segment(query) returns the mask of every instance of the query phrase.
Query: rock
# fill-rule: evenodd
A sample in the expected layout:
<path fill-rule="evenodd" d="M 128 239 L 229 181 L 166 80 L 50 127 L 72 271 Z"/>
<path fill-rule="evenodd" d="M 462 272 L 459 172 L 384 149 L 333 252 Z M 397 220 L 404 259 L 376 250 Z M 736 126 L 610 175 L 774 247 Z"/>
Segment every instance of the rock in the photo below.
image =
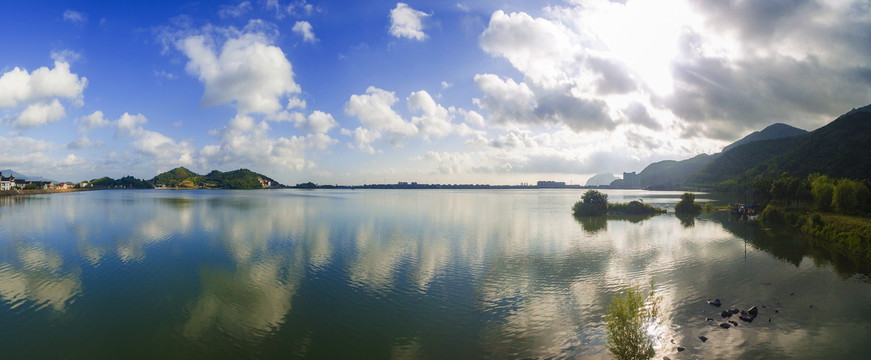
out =
<path fill-rule="evenodd" d="M 794 296 L 796 294 L 794 293 L 790 293 L 790 296 Z"/>
<path fill-rule="evenodd" d="M 758 310 L 756 306 L 753 306 L 747 311 L 750 316 L 755 317 L 757 316 L 758 312 Z"/>
<path fill-rule="evenodd" d="M 714 320 L 713 318 L 707 317 L 706 320 L 707 321 L 709 322 Z"/>
<path fill-rule="evenodd" d="M 733 314 L 737 314 L 741 311 L 738 309 L 733 309 L 735 308 L 728 310 Z"/>
<path fill-rule="evenodd" d="M 684 351 L 686 349 L 682 347 L 677 347 L 677 351 L 680 352 Z"/>
<path fill-rule="evenodd" d="M 719 307 L 721 306 L 721 302 L 720 299 L 716 299 L 712 301 L 713 300 L 708 299 L 707 301 L 709 305 L 710 304 L 714 306 Z"/>
<path fill-rule="evenodd" d="M 739 319 L 746 322 L 751 323 L 754 319 L 754 317 L 749 316 L 742 314 L 743 315 L 739 315 Z"/>
<path fill-rule="evenodd" d="M 702 342 L 706 342 L 708 338 L 704 336 L 699 336 L 699 338 Z"/>
<path fill-rule="evenodd" d="M 726 323 L 722 323 L 719 325 L 721 328 L 728 329 L 732 326 L 730 324 Z"/>
<path fill-rule="evenodd" d="M 768 322 L 771 322 L 771 318 L 768 318 Z"/>
<path fill-rule="evenodd" d="M 738 325 L 738 323 L 732 320 L 727 321 L 734 326 L 737 327 Z"/>
<path fill-rule="evenodd" d="M 725 311 L 725 310 L 721 312 L 721 316 L 724 318 L 731 317 L 732 315 L 733 314 L 729 311 Z"/>
<path fill-rule="evenodd" d="M 775 313 L 779 313 L 780 309 L 775 309 Z"/>

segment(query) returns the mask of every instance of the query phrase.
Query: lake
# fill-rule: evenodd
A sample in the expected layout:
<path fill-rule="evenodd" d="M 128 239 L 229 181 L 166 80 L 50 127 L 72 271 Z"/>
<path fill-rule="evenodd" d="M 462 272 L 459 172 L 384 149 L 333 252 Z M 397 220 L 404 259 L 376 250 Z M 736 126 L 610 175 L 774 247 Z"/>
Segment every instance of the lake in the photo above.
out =
<path fill-rule="evenodd" d="M 342 190 L 184 191 L 154 190 L 102 191 L 0 198 L 0 357 L 12 359 L 177 358 L 467 359 L 542 358 L 607 358 L 604 322 L 611 296 L 627 284 L 638 284 L 662 297 L 662 325 L 656 328 L 658 358 L 866 358 L 871 350 L 871 280 L 849 262 L 815 247 L 800 235 L 737 221 L 723 211 L 683 220 L 670 213 L 649 218 L 574 219 L 570 208 L 582 195 L 581 190 Z M 641 200 L 671 209 L 681 193 L 608 190 L 609 201 Z M 728 329 L 718 327 L 723 309 L 759 307 L 757 320 Z M 708 298 L 722 299 L 722 309 L 707 304 Z"/>

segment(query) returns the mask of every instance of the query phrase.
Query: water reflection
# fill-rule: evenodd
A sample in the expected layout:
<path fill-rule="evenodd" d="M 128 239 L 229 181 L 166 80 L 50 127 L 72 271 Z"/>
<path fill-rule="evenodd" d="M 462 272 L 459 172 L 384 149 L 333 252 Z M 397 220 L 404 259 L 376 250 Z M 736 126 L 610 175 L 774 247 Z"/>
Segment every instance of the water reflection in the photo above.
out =
<path fill-rule="evenodd" d="M 302 357 L 568 358 L 605 356 L 603 321 L 610 298 L 627 283 L 646 284 L 653 280 L 663 301 L 663 323 L 658 355 L 675 357 L 675 344 L 692 344 L 684 355 L 695 357 L 774 357 L 821 354 L 835 345 L 808 350 L 803 343 L 834 344 L 853 355 L 868 349 L 857 337 L 870 335 L 871 301 L 865 282 L 851 281 L 853 267 L 840 264 L 798 235 L 773 233 L 716 213 L 687 218 L 673 216 L 572 218 L 568 210 L 580 195 L 564 191 L 253 191 L 106 191 L 33 197 L 28 200 L 0 200 L 0 317 L 27 306 L 47 308 L 76 320 L 13 318 L 15 326 L 48 327 L 85 332 L 118 327 L 106 313 L 138 312 L 155 321 L 129 324 L 167 348 L 202 358 L 295 355 Z M 703 322 L 705 317 L 715 315 L 703 299 L 720 296 L 730 307 L 763 304 L 782 307 L 771 322 L 747 324 L 727 332 Z M 616 202 L 642 198 L 655 206 L 673 206 L 680 193 L 610 192 Z M 806 311 L 810 303 L 828 308 L 825 322 Z M 791 298 L 788 293 L 812 287 L 822 293 Z M 120 345 L 124 349 L 138 349 L 134 335 Z M 837 342 L 826 333 L 842 325 L 835 333 L 850 340 Z M 840 280 L 824 265 L 830 263 L 843 272 Z M 711 339 L 703 345 L 696 344 L 703 333 Z M 856 294 L 852 300 L 830 294 Z"/>

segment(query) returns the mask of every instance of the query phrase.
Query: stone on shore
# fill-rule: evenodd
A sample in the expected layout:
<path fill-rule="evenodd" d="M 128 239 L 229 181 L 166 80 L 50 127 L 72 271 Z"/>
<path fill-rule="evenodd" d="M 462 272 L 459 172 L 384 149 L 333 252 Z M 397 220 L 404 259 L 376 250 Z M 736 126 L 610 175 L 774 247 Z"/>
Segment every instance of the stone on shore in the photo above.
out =
<path fill-rule="evenodd" d="M 709 299 L 708 298 L 707 302 L 712 305 L 718 307 L 722 306 L 721 305 L 721 303 L 720 299 L 711 300 Z"/>

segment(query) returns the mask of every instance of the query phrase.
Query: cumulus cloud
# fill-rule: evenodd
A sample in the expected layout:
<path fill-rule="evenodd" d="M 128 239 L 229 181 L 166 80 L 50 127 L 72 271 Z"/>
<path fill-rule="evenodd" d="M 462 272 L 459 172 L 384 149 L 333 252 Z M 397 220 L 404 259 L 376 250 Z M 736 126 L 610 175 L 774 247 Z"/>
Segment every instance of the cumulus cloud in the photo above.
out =
<path fill-rule="evenodd" d="M 214 40 L 206 34 L 188 36 L 177 41 L 176 45 L 189 59 L 185 69 L 191 74 L 198 77 L 206 88 L 201 103 L 205 106 L 233 103 L 241 115 L 253 112 L 265 114 L 273 114 L 282 109 L 281 99 L 300 92 L 300 86 L 294 82 L 292 66 L 281 49 L 273 44 L 263 32 L 244 31 L 234 33 L 219 47 L 214 44 Z"/>
<path fill-rule="evenodd" d="M 345 113 L 350 116 L 356 116 L 364 126 L 378 130 L 388 132 L 393 134 L 410 136 L 418 134 L 418 129 L 414 124 L 404 121 L 400 115 L 392 109 L 392 105 L 398 101 L 395 93 L 380 89 L 373 86 L 369 86 L 365 94 L 357 95 L 352 95 L 349 100 L 345 105 Z"/>
<path fill-rule="evenodd" d="M 406 100 L 408 108 L 413 111 L 419 111 L 423 115 L 412 117 L 411 123 L 416 126 L 422 136 L 427 139 L 429 136 L 442 137 L 448 135 L 454 130 L 454 126 L 451 122 L 452 116 L 446 108 L 436 103 L 428 92 L 423 90 L 412 93 Z"/>
<path fill-rule="evenodd" d="M 257 121 L 251 116 L 239 114 L 235 117 L 220 131 L 222 144 L 206 146 L 199 152 L 199 156 L 208 163 L 215 164 L 241 166 L 279 166 L 290 169 L 301 170 L 312 165 L 305 160 L 305 151 L 307 145 L 318 146 L 326 140 L 321 136 L 314 134 L 308 139 L 298 136 L 273 138 L 269 136 L 270 127 L 266 121 Z"/>
<path fill-rule="evenodd" d="M 115 123 L 117 127 L 116 137 L 128 137 L 132 139 L 131 145 L 134 150 L 141 154 L 146 156 L 149 160 L 157 164 L 190 165 L 194 163 L 194 150 L 192 145 L 187 141 L 176 141 L 164 135 L 157 132 L 144 129 L 142 126 L 148 122 L 147 118 L 141 114 L 132 115 L 125 112 Z"/>
<path fill-rule="evenodd" d="M 421 41 L 425 40 L 427 36 L 423 31 L 423 26 L 422 19 L 430 15 L 426 13 L 409 7 L 406 3 L 398 2 L 395 7 L 390 12 L 391 25 L 389 31 L 391 35 L 397 38 L 407 38 L 413 40 Z"/>
<path fill-rule="evenodd" d="M 26 107 L 18 116 L 12 125 L 18 128 L 26 128 L 44 125 L 61 119 L 66 115 L 64 108 L 57 99 L 53 99 L 52 101 L 44 103 L 33 103 Z"/>
<path fill-rule="evenodd" d="M 55 61 L 53 70 L 43 66 L 30 73 L 26 70 L 16 67 L 0 76 L 0 108 L 7 107 L 14 107 L 40 101 L 45 101 L 52 98 L 63 98 L 72 100 L 77 104 L 81 104 L 83 98 L 82 93 L 87 84 L 87 79 L 71 73 L 69 63 Z"/>
<path fill-rule="evenodd" d="M 352 137 L 353 144 L 349 143 L 349 147 L 366 153 L 373 154 L 377 152 L 371 144 L 374 141 L 381 138 L 381 134 L 376 130 L 374 130 L 358 127 L 354 130 L 342 129 L 341 134 Z"/>
<path fill-rule="evenodd" d="M 106 127 L 112 125 L 112 122 L 104 117 L 103 112 L 98 110 L 91 114 L 86 116 L 84 116 L 79 119 L 79 132 L 86 132 L 92 129 L 100 127 Z"/>
<path fill-rule="evenodd" d="M 303 37 L 303 40 L 306 42 L 314 43 L 318 41 L 312 29 L 312 25 L 306 21 L 297 21 L 294 25 L 292 29 L 293 32 Z"/>

